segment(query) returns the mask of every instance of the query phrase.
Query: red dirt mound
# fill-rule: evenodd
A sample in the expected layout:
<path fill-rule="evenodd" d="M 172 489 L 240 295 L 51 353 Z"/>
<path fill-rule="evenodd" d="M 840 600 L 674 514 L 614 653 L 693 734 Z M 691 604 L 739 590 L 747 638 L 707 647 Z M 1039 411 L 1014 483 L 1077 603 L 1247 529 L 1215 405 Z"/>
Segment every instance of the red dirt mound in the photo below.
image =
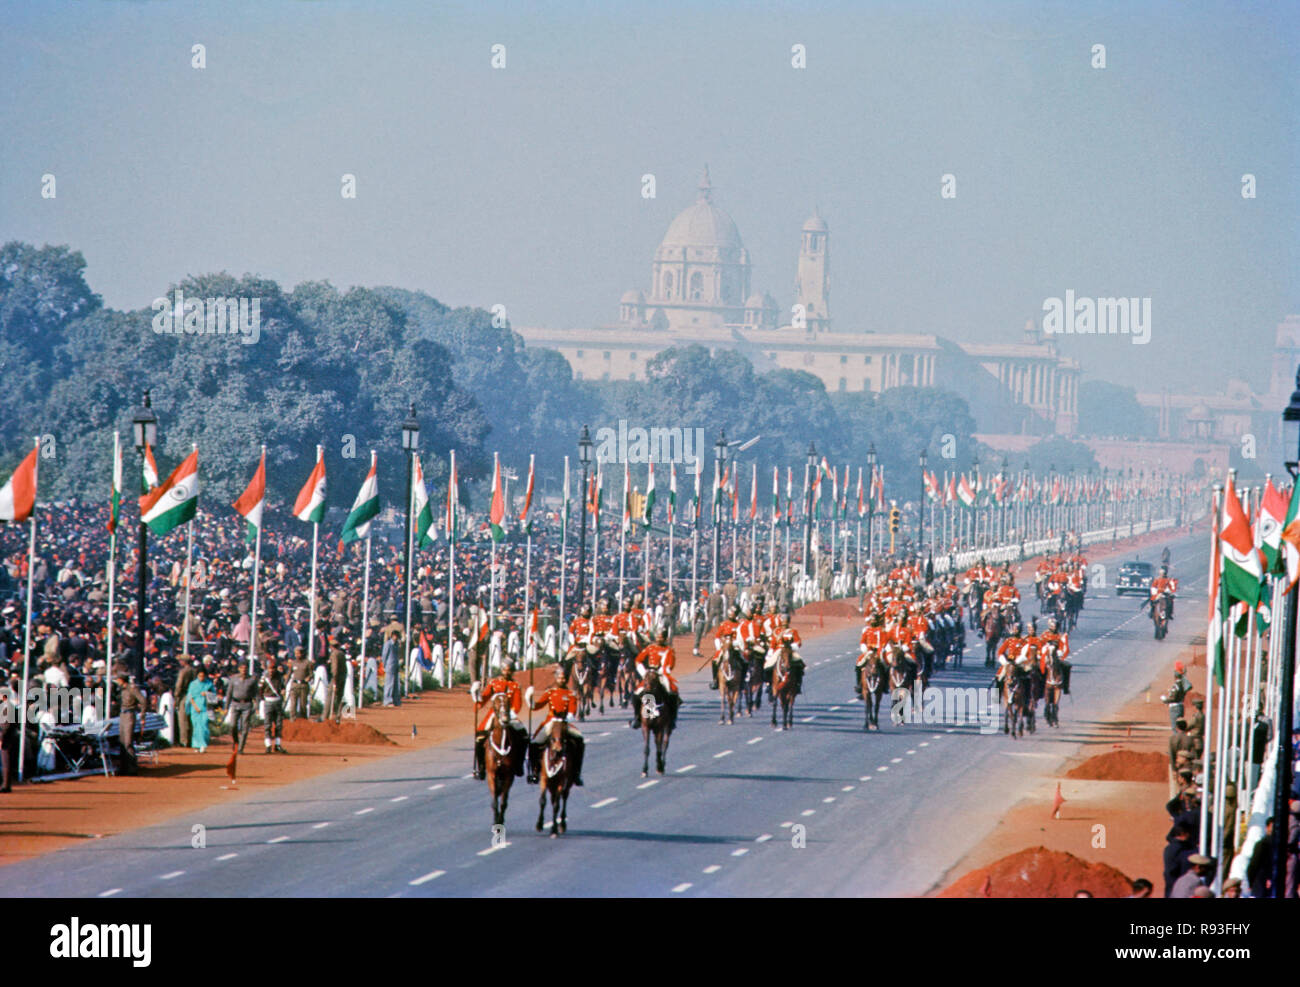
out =
<path fill-rule="evenodd" d="M 1069 770 L 1066 774 L 1066 778 L 1075 779 L 1109 781 L 1164 782 L 1168 780 L 1168 757 L 1157 752 L 1140 752 L 1122 749 L 1094 756 Z"/>
<path fill-rule="evenodd" d="M 804 617 L 836 617 L 861 618 L 862 614 L 856 602 L 842 599 L 812 602 L 799 609 L 799 616 Z"/>
<path fill-rule="evenodd" d="M 299 719 L 284 723 L 283 738 L 286 743 L 333 743 L 367 745 L 393 745 L 393 742 L 367 723 L 347 722 L 336 724 L 331 721 L 321 722 Z"/>
<path fill-rule="evenodd" d="M 1124 874 L 1108 865 L 1088 862 L 1066 852 L 1054 851 L 1038 846 L 1005 857 L 984 868 L 973 870 L 939 893 L 939 897 L 957 898 L 980 897 L 1003 898 L 1070 898 L 1079 890 L 1086 890 L 1099 899 L 1125 897 L 1132 893 L 1131 882 Z"/>

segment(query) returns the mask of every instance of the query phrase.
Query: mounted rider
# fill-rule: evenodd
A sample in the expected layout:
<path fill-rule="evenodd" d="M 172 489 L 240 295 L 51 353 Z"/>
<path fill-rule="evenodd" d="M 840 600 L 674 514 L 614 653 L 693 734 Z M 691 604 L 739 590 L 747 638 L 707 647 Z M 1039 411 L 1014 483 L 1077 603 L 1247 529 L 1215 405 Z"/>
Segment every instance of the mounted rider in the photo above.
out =
<path fill-rule="evenodd" d="M 711 679 L 710 688 L 714 690 L 718 689 L 718 668 L 722 655 L 724 647 L 739 646 L 737 635 L 741 619 L 741 610 L 739 604 L 732 604 L 728 618 L 720 623 L 714 633 L 714 646 L 715 652 L 711 662 Z"/>
<path fill-rule="evenodd" d="M 854 666 L 854 689 L 857 696 L 862 698 L 860 675 L 861 668 L 866 664 L 869 654 L 884 656 L 884 650 L 891 642 L 892 638 L 889 632 L 885 629 L 883 613 L 875 612 L 868 616 L 867 623 L 860 638 L 859 647 L 860 654 Z"/>
<path fill-rule="evenodd" d="M 522 751 L 528 740 L 527 729 L 519 719 L 518 714 L 522 707 L 522 694 L 518 684 L 513 678 L 515 667 L 511 659 L 507 658 L 503 661 L 499 675 L 489 680 L 485 684 L 478 681 L 471 683 L 470 694 L 476 710 L 483 705 L 487 710 L 478 722 L 475 736 L 474 757 L 474 777 L 481 780 L 485 777 L 485 753 L 487 738 L 493 726 L 496 714 L 493 698 L 498 695 L 505 695 L 509 721 L 506 725 L 512 736 L 512 748 Z M 516 775 L 523 774 L 523 757 L 516 764 Z"/>
<path fill-rule="evenodd" d="M 1063 633 L 1059 631 L 1057 618 L 1053 617 L 1048 620 L 1047 630 L 1038 636 L 1040 661 L 1040 669 L 1045 677 L 1047 673 L 1047 654 L 1049 648 L 1054 651 L 1061 663 L 1063 671 L 1062 693 L 1069 695 L 1070 672 L 1072 665 L 1068 660 L 1070 649 L 1068 633 Z"/>
<path fill-rule="evenodd" d="M 534 733 L 528 745 L 528 783 L 538 784 L 542 760 L 541 752 L 549 736 L 552 724 L 557 721 L 563 723 L 566 742 L 572 746 L 574 784 L 583 786 L 582 767 L 586 740 L 570 720 L 570 716 L 577 713 L 579 701 L 577 695 L 566 687 L 566 672 L 558 665 L 554 672 L 555 683 L 539 696 L 534 697 L 534 689 L 530 685 L 524 694 L 531 710 L 547 708 L 547 716 Z"/>
<path fill-rule="evenodd" d="M 676 661 L 674 649 L 670 645 L 669 630 L 665 627 L 658 631 L 655 642 L 642 650 L 636 660 L 636 669 L 641 680 L 633 695 L 633 718 L 629 726 L 636 727 L 641 726 L 641 704 L 639 698 L 646 690 L 649 671 L 654 670 L 667 689 L 673 716 L 680 705 L 680 697 L 677 680 L 674 674 Z"/>
<path fill-rule="evenodd" d="M 1177 579 L 1168 577 L 1168 565 L 1161 565 L 1160 574 L 1150 583 L 1150 595 L 1148 605 L 1153 605 L 1164 593 L 1167 597 L 1166 616 L 1170 621 L 1174 617 L 1174 602 L 1178 585 Z"/>

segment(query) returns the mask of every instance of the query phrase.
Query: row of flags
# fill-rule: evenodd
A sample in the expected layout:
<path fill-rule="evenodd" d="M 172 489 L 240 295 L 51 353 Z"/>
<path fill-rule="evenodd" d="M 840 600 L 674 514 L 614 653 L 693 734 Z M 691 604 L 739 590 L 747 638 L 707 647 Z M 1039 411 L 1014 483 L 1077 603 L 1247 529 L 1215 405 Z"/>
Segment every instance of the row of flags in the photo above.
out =
<path fill-rule="evenodd" d="M 945 473 L 942 481 L 932 470 L 923 473 L 926 500 L 938 506 L 957 505 L 970 509 L 983 506 L 1016 503 L 1061 506 L 1128 501 L 1174 494 L 1170 479 L 1153 477 L 1113 479 L 1084 476 L 1058 475 L 1044 479 L 1028 473 L 1007 476 L 1000 472 L 986 476 L 976 470 L 972 474 L 964 472 Z"/>

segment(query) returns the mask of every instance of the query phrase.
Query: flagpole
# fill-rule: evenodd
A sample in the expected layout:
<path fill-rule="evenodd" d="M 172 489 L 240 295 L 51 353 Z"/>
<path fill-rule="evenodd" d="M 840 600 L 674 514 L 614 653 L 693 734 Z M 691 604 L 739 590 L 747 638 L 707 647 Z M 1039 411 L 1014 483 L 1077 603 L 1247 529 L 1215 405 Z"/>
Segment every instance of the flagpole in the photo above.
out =
<path fill-rule="evenodd" d="M 413 566 L 416 521 L 414 511 L 415 506 L 414 459 L 416 454 L 413 450 L 407 455 L 408 475 L 407 491 L 408 495 L 405 530 L 406 542 L 406 563 L 404 567 L 404 600 L 405 604 L 404 623 L 404 634 L 398 668 L 398 681 L 394 688 L 394 696 L 398 699 L 409 692 L 407 680 L 412 638 L 411 634 Z"/>
<path fill-rule="evenodd" d="M 623 502 L 624 506 L 623 519 L 620 528 L 619 555 L 618 606 L 621 610 L 625 597 L 625 580 L 626 538 L 627 530 L 630 520 L 630 503 L 629 498 L 630 492 L 628 467 L 625 462 L 625 478 Z"/>
<path fill-rule="evenodd" d="M 366 545 L 365 566 L 363 578 L 363 599 L 360 644 L 360 654 L 357 687 L 355 697 L 357 710 L 363 709 L 364 703 L 364 685 L 366 665 L 366 650 L 368 634 L 368 606 L 371 562 L 371 532 L 368 528 L 366 538 Z M 260 548 L 260 527 L 259 529 L 259 550 Z"/>
<path fill-rule="evenodd" d="M 192 517 L 187 524 L 187 558 L 185 570 L 186 578 L 182 651 L 183 656 L 188 659 L 189 653 L 190 618 L 191 614 L 191 590 L 193 578 L 193 530 L 194 520 Z M 256 672 L 255 666 L 250 653 L 250 675 Z M 193 443 L 193 451 L 197 453 L 197 443 Z"/>
<path fill-rule="evenodd" d="M 597 464 L 596 474 L 593 478 L 594 488 L 594 498 L 593 505 L 596 509 L 593 516 L 593 540 L 591 602 L 594 614 L 597 597 L 597 581 L 599 554 L 599 532 L 600 502 L 603 492 L 599 458 L 597 458 Z M 585 502 L 582 509 L 587 510 L 588 506 Z"/>
<path fill-rule="evenodd" d="M 1208 807 L 1210 793 L 1206 790 L 1209 779 L 1210 757 L 1216 748 L 1215 739 L 1214 671 L 1218 661 L 1217 654 L 1211 655 L 1213 634 L 1207 632 L 1205 707 L 1206 722 L 1204 736 L 1206 741 L 1202 759 L 1202 785 L 1199 827 L 1199 851 L 1203 856 L 1209 847 L 1208 835 Z M 1223 632 L 1220 602 L 1217 596 L 1216 566 L 1218 562 L 1218 542 L 1222 520 L 1223 498 L 1221 485 L 1215 484 L 1212 495 L 1211 549 L 1209 571 L 1209 621 L 1212 627 L 1217 621 L 1220 625 L 1220 641 Z"/>
<path fill-rule="evenodd" d="M 312 558 L 312 566 L 310 583 L 308 657 L 309 663 L 314 664 L 315 643 L 317 634 L 316 619 L 317 596 L 318 536 L 319 522 L 314 520 L 313 525 Z M 317 445 L 317 463 L 323 458 L 323 446 Z"/>
<path fill-rule="evenodd" d="M 26 739 L 27 733 L 27 700 L 30 677 L 31 633 L 34 583 L 34 560 L 36 544 L 37 516 L 37 506 L 33 500 L 30 524 L 28 563 L 28 580 L 23 644 L 24 652 L 22 691 L 19 700 L 18 721 L 20 729 L 19 739 L 18 780 L 20 784 L 24 779 Z M 39 451 L 36 457 L 37 480 L 39 473 Z M 40 440 L 39 436 L 34 439 L 36 448 L 39 449 Z"/>
<path fill-rule="evenodd" d="M 450 452 L 451 471 L 449 478 L 448 505 L 448 529 L 449 551 L 448 578 L 448 643 L 444 666 L 444 687 L 450 689 L 453 683 L 452 661 L 455 641 L 455 576 L 456 512 L 456 485 L 455 452 L 453 448 Z"/>
<path fill-rule="evenodd" d="M 249 644 L 250 657 L 257 655 L 258 603 L 260 567 L 260 552 L 262 529 L 263 525 L 260 518 L 256 529 L 251 608 L 251 618 Z M 261 455 L 264 459 L 266 446 L 262 444 L 261 449 Z M 253 667 L 250 663 L 250 672 Z"/>
<path fill-rule="evenodd" d="M 119 467 L 121 456 L 119 432 L 114 431 L 114 464 L 113 493 L 118 499 L 118 504 L 110 504 L 110 510 L 113 514 L 113 526 L 110 536 L 110 547 L 108 563 L 108 580 L 109 578 L 106 648 L 106 665 L 104 683 L 104 711 L 101 719 L 106 720 L 111 717 L 111 691 L 115 624 L 114 605 L 115 598 L 117 529 L 120 519 L 117 515 L 121 497 Z"/>
<path fill-rule="evenodd" d="M 561 512 L 561 554 L 559 580 L 558 624 L 556 636 L 557 657 L 562 657 L 562 637 L 565 626 L 566 578 L 567 556 L 567 534 L 570 492 L 569 488 L 570 478 L 569 456 L 565 455 L 564 461 L 563 501 Z"/>

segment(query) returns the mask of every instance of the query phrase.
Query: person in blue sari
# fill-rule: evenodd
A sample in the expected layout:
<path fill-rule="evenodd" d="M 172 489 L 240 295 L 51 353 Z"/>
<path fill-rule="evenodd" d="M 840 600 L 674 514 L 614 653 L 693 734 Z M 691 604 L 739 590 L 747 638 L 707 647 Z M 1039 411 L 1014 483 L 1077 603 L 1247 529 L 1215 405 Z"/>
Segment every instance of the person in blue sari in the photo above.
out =
<path fill-rule="evenodd" d="M 195 679 L 191 682 L 185 697 L 183 712 L 189 715 L 191 723 L 191 747 L 202 753 L 206 751 L 210 738 L 208 708 L 210 695 L 215 693 L 213 684 L 208 680 L 207 670 L 200 666 Z"/>

